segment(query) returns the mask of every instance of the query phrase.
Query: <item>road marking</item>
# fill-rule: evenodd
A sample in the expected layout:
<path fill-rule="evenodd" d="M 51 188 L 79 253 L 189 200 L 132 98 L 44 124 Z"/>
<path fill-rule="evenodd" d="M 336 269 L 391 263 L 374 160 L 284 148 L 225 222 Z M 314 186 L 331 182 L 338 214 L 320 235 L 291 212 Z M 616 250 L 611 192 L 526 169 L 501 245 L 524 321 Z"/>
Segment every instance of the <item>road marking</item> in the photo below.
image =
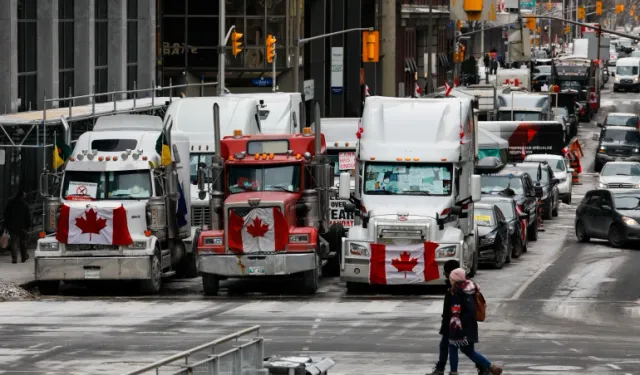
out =
<path fill-rule="evenodd" d="M 28 347 L 30 349 L 34 349 L 39 347 L 43 345 L 45 345 L 45 343 L 38 343 L 40 344 L 36 344 Z"/>
<path fill-rule="evenodd" d="M 613 364 L 608 364 L 606 365 L 615 370 L 621 370 L 621 367 L 618 366 Z"/>
<path fill-rule="evenodd" d="M 554 340 L 550 341 L 554 344 L 558 346 L 563 346 L 563 344 L 557 341 Z"/>
<path fill-rule="evenodd" d="M 304 347 L 303 346 L 302 351 L 309 351 L 309 347 Z"/>
<path fill-rule="evenodd" d="M 321 320 L 322 319 L 319 318 L 315 319 L 315 322 L 321 322 Z"/>
<path fill-rule="evenodd" d="M 317 331 L 313 330 L 311 331 L 310 331 L 309 335 L 312 336 L 314 336 L 315 335 Z"/>
<path fill-rule="evenodd" d="M 312 329 L 316 329 L 320 326 L 318 324 L 314 324 L 312 327 Z"/>
<path fill-rule="evenodd" d="M 600 361 L 603 359 L 593 356 L 588 356 L 588 358 L 593 360 Z"/>
<path fill-rule="evenodd" d="M 526 290 L 542 273 L 556 262 L 564 252 L 564 247 L 554 256 L 552 260 L 542 267 L 528 279 L 521 286 L 515 293 L 511 298 L 511 300 L 515 300 L 519 299 Z"/>

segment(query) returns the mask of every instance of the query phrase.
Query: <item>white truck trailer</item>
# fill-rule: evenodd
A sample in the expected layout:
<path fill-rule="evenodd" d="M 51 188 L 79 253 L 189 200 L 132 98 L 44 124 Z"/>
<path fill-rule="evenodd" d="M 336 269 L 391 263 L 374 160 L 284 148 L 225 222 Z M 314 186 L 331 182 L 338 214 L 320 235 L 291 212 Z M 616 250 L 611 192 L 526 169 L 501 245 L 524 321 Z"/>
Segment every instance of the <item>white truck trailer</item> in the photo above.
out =
<path fill-rule="evenodd" d="M 291 134 L 300 133 L 304 127 L 306 121 L 305 116 L 305 108 L 301 93 L 274 92 L 276 93 L 256 93 L 234 94 L 228 96 L 241 97 L 255 99 L 259 104 L 259 113 L 260 117 L 262 134 Z M 221 114 L 226 110 L 221 106 Z"/>
<path fill-rule="evenodd" d="M 173 276 L 183 263 L 186 252 L 183 240 L 190 236 L 190 219 L 188 212 L 190 197 L 189 171 L 186 165 L 190 142 L 184 135 L 172 131 L 171 120 L 164 128 L 160 117 L 139 115 L 115 115 L 98 118 L 93 130 L 81 135 L 65 168 L 59 195 L 50 196 L 44 187 L 42 193 L 45 197 L 45 232 L 50 233 L 38 241 L 35 257 L 35 275 L 41 294 L 50 295 L 59 293 L 60 281 L 140 280 L 143 293 L 153 294 L 160 291 L 163 277 Z M 165 139 L 171 150 L 172 162 L 162 167 L 161 156 L 156 150 L 159 139 Z"/>
<path fill-rule="evenodd" d="M 366 99 L 362 122 L 362 132 L 356 155 L 356 181 L 354 197 L 346 209 L 353 210 L 360 216 L 361 224 L 351 228 L 343 241 L 341 265 L 341 280 L 346 281 L 348 290 L 353 291 L 363 284 L 442 284 L 444 279 L 442 267 L 447 260 L 455 259 L 472 275 L 477 271 L 477 227 L 474 221 L 473 203 L 480 199 L 480 176 L 474 175 L 474 166 L 477 153 L 477 125 L 474 118 L 471 100 L 458 98 L 426 99 L 371 97 Z M 347 172 L 340 175 L 340 198 L 349 198 L 348 182 L 350 177 Z M 436 276 L 433 272 L 434 260 L 437 265 Z"/>

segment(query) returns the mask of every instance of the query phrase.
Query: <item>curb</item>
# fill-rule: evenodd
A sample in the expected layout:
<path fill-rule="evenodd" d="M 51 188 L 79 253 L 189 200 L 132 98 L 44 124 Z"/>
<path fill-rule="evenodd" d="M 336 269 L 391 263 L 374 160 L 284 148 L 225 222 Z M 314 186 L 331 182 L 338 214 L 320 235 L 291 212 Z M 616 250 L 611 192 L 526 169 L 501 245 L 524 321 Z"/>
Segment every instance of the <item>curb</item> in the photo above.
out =
<path fill-rule="evenodd" d="M 27 282 L 19 284 L 18 285 L 19 287 L 26 290 L 30 290 L 36 287 L 37 283 L 37 281 L 36 280 L 32 280 Z"/>

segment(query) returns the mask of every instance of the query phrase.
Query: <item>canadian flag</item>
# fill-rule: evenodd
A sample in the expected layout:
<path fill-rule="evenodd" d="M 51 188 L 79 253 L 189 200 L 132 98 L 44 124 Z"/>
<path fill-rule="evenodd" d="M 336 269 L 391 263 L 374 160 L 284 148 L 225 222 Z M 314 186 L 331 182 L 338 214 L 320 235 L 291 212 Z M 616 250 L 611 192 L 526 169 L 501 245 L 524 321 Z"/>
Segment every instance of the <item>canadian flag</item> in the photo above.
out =
<path fill-rule="evenodd" d="M 372 244 L 371 249 L 369 279 L 370 284 L 396 285 L 421 283 L 433 280 L 439 279 L 440 275 L 438 265 L 435 259 L 435 252 L 438 245 L 433 242 L 426 242 L 421 244 L 405 246 L 378 244 Z"/>
<path fill-rule="evenodd" d="M 451 85 L 450 87 L 448 83 L 448 82 L 445 81 L 444 88 L 445 86 L 445 97 L 448 97 L 452 89 Z"/>
<path fill-rule="evenodd" d="M 364 130 L 362 124 L 362 119 L 359 119 L 358 125 L 358 129 L 356 133 L 356 137 L 360 140 L 363 133 Z"/>
<path fill-rule="evenodd" d="M 288 237 L 289 233 L 287 221 L 279 208 L 273 207 L 267 208 L 254 208 L 243 218 L 232 211 L 229 218 L 229 247 L 232 251 L 242 253 L 249 253 L 265 251 L 283 251 L 288 241 Z"/>
<path fill-rule="evenodd" d="M 116 208 L 92 207 L 71 207 L 67 205 L 62 205 L 60 212 L 56 237 L 59 242 L 69 244 L 94 244 L 124 246 L 129 245 L 133 242 L 128 227 L 126 210 L 122 205 Z"/>
<path fill-rule="evenodd" d="M 421 88 L 419 86 L 417 82 L 415 83 L 414 92 L 414 97 L 418 98 L 419 97 L 420 97 L 421 92 Z"/>

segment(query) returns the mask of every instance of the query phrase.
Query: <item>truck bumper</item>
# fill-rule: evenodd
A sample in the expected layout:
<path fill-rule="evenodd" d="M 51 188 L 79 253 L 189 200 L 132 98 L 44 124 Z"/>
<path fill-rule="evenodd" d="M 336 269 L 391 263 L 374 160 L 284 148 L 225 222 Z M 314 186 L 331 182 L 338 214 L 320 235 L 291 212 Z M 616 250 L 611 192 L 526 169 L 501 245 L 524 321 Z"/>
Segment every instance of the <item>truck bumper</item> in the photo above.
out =
<path fill-rule="evenodd" d="M 316 253 L 286 253 L 283 254 L 249 255 L 251 254 L 236 255 L 200 254 L 198 257 L 198 269 L 200 273 L 212 274 L 229 277 L 258 276 L 281 276 L 290 275 L 314 269 L 316 266 Z"/>
<path fill-rule="evenodd" d="M 341 271 L 340 280 L 346 282 L 364 283 L 369 284 L 369 274 L 370 268 L 369 263 L 370 263 L 369 259 L 362 260 L 358 259 L 352 259 L 345 263 L 345 268 Z M 446 261 L 437 261 L 440 277 L 439 279 L 423 282 L 412 283 L 411 285 L 445 285 L 444 271 L 443 266 Z"/>
<path fill-rule="evenodd" d="M 596 153 L 596 162 L 601 165 L 603 165 L 608 162 L 611 161 L 640 161 L 640 155 L 620 156 L 612 156 L 605 154 L 598 153 L 597 155 Z"/>
<path fill-rule="evenodd" d="M 145 257 L 59 257 L 55 258 L 39 257 L 35 259 L 35 276 L 36 280 L 137 280 L 150 278 L 151 262 L 151 257 L 147 256 Z"/>

